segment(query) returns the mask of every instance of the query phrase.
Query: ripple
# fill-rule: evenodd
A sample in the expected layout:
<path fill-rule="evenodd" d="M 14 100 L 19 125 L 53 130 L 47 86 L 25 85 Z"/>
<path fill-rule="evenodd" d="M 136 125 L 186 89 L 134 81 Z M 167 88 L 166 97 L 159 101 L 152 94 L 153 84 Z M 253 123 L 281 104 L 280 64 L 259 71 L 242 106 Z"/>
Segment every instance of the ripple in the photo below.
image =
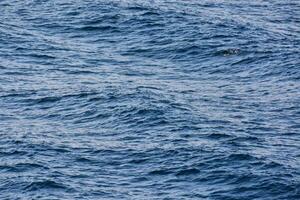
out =
<path fill-rule="evenodd" d="M 43 181 L 38 181 L 32 182 L 24 188 L 25 190 L 30 191 L 37 191 L 42 189 L 51 190 L 63 190 L 68 188 L 62 184 L 56 182 L 51 180 L 45 180 Z"/>
<path fill-rule="evenodd" d="M 178 176 L 183 176 L 194 175 L 199 173 L 201 172 L 197 169 L 194 168 L 190 169 L 186 169 L 182 170 L 175 174 Z"/>

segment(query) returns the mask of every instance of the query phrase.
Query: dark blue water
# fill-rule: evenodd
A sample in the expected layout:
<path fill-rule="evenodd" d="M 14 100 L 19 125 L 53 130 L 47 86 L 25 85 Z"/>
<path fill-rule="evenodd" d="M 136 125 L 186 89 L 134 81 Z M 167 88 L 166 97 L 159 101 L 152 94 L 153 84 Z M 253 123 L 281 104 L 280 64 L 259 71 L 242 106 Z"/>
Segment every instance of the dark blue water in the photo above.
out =
<path fill-rule="evenodd" d="M 6 200 L 25 199 L 158 199 L 287 200 L 300 199 L 300 2 L 296 0 L 249 1 L 197 0 L 126 0 L 122 1 L 110 0 L 1 0 L 0 5 L 0 199 Z"/>

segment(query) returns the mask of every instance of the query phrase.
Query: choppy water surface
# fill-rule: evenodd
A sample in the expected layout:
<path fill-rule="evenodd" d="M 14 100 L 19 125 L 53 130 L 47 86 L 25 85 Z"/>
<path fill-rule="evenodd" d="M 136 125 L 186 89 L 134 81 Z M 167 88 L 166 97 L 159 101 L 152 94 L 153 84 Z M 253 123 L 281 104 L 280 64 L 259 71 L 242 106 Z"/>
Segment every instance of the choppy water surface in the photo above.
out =
<path fill-rule="evenodd" d="M 80 0 L 21 0 L 17 1 L 1 0 L 0 5 L 0 194 L 0 199 L 221 199 L 260 199 L 267 200 L 300 199 L 300 48 L 300 2 L 296 0 L 287 1 L 279 0 L 228 1 L 140 0 L 115 1 L 111 0 Z"/>

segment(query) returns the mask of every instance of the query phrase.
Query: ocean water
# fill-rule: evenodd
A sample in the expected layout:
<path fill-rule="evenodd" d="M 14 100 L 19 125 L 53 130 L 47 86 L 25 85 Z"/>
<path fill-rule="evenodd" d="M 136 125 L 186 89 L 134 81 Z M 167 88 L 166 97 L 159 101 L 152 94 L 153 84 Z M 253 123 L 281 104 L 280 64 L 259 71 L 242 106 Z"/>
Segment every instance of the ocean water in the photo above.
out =
<path fill-rule="evenodd" d="M 176 199 L 243 200 L 255 199 L 266 200 L 300 200 L 300 2 L 296 0 L 264 0 L 241 1 L 209 0 L 119 0 L 0 0 L 0 200 L 58 199 L 137 199 Z"/>

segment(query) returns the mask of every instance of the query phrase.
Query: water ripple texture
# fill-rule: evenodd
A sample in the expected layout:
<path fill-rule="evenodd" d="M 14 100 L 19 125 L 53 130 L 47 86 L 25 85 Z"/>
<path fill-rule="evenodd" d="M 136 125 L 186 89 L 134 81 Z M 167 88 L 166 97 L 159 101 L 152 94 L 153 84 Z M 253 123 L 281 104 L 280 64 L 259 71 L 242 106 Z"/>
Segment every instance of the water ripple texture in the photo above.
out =
<path fill-rule="evenodd" d="M 1 0 L 0 5 L 0 199 L 6 200 L 31 199 L 81 199 L 178 199 L 247 200 L 251 199 L 268 200 L 300 200 L 300 2 L 296 0 L 251 1 L 193 0 Z"/>

